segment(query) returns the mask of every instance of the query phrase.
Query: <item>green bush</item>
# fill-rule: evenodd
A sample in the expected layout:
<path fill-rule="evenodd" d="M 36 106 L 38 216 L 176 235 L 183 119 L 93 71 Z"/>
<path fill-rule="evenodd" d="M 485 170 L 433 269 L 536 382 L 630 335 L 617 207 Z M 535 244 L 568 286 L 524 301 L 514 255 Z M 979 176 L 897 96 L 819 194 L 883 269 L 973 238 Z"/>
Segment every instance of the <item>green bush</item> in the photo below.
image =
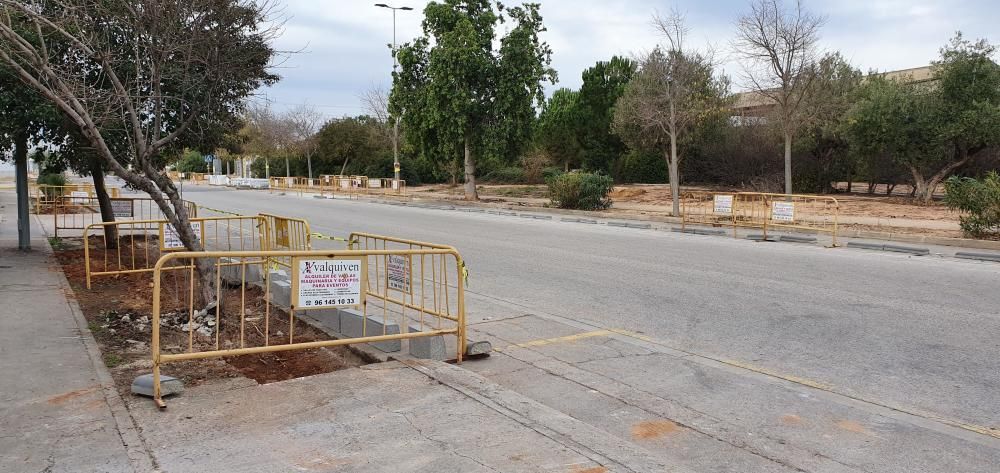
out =
<path fill-rule="evenodd" d="M 66 186 L 66 180 L 64 175 L 60 173 L 61 174 L 42 174 L 37 178 L 37 182 L 39 185 L 62 186 Z"/>
<path fill-rule="evenodd" d="M 558 167 L 544 167 L 541 173 L 544 182 L 549 183 L 553 179 L 558 176 L 564 174 L 563 169 Z"/>
<path fill-rule="evenodd" d="M 497 169 L 485 175 L 482 179 L 483 182 L 497 184 L 522 184 L 526 183 L 525 173 L 523 168 L 517 167 L 505 167 L 503 168 Z"/>
<path fill-rule="evenodd" d="M 960 218 L 960 226 L 967 235 L 977 237 L 1000 233 L 1000 174 L 993 170 L 981 179 L 953 177 L 946 181 L 946 192 L 945 203 L 951 208 L 961 210 L 969 214 Z"/>
<path fill-rule="evenodd" d="M 552 203 L 560 208 L 586 210 L 603 210 L 609 208 L 612 202 L 609 196 L 613 186 L 612 177 L 597 173 L 566 173 L 554 177 L 548 181 L 549 193 Z"/>
<path fill-rule="evenodd" d="M 620 183 L 668 183 L 667 164 L 661 153 L 637 150 L 631 150 L 620 158 L 615 166 L 615 178 Z"/>

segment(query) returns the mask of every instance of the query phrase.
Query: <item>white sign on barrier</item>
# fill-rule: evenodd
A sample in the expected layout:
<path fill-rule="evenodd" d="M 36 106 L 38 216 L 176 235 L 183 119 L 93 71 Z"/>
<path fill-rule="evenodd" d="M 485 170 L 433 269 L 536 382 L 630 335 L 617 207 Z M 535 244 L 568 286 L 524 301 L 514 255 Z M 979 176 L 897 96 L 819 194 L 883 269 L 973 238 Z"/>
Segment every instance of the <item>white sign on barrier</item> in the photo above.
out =
<path fill-rule="evenodd" d="M 786 202 L 774 201 L 772 204 L 772 220 L 782 222 L 794 222 L 794 202 Z"/>
<path fill-rule="evenodd" d="M 382 187 L 382 183 L 381 179 L 369 179 L 368 184 L 370 189 L 371 188 L 380 188 Z"/>
<path fill-rule="evenodd" d="M 87 203 L 89 195 L 86 191 L 73 191 L 70 193 L 71 199 L 71 203 L 80 204 Z"/>
<path fill-rule="evenodd" d="M 293 299 L 292 306 L 296 309 L 309 309 L 354 306 L 362 304 L 364 300 L 364 284 L 367 271 L 367 258 L 344 258 L 310 259 L 294 257 L 292 267 L 294 272 L 292 280 L 294 286 L 292 290 Z"/>
<path fill-rule="evenodd" d="M 389 255 L 387 259 L 387 288 L 409 294 L 411 291 L 411 280 L 410 261 L 408 257 L 403 255 Z"/>
<path fill-rule="evenodd" d="M 114 217 L 119 218 L 132 218 L 134 215 L 134 201 L 129 198 L 111 198 L 111 205 Z"/>
<path fill-rule="evenodd" d="M 733 195 L 714 195 L 714 213 L 717 214 L 731 215 L 733 212 Z"/>
<path fill-rule="evenodd" d="M 172 224 L 166 223 L 168 224 L 161 224 L 161 250 L 170 250 L 185 249 L 184 244 L 176 230 Z M 191 227 L 195 234 L 201 240 L 203 240 L 202 227 L 202 222 L 191 222 Z"/>

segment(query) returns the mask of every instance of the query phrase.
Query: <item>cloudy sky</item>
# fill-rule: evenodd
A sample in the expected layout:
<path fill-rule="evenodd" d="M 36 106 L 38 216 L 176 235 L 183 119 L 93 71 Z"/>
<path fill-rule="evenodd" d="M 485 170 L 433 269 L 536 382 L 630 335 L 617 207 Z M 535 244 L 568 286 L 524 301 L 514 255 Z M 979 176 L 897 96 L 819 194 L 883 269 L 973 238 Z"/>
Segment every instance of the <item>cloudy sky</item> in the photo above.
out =
<path fill-rule="evenodd" d="M 284 56 L 276 70 L 283 78 L 276 86 L 260 91 L 260 98 L 280 110 L 308 102 L 329 118 L 364 113 L 358 95 L 373 85 L 389 86 L 392 62 L 387 45 L 392 39 L 392 11 L 372 6 L 376 1 L 346 0 L 278 0 L 286 2 L 281 13 L 286 23 L 276 46 L 282 51 L 298 51 Z M 559 83 L 546 89 L 550 92 L 558 87 L 579 88 L 581 71 L 597 61 L 651 49 L 660 39 L 649 24 L 652 13 L 676 8 L 687 16 L 690 45 L 702 48 L 713 46 L 722 61 L 724 71 L 734 77 L 741 71 L 730 50 L 734 21 L 747 8 L 748 0 L 676 1 L 631 0 L 619 1 L 575 0 L 541 0 L 543 20 L 548 29 L 542 37 L 553 49 L 552 65 L 559 73 Z M 828 18 L 822 33 L 822 48 L 839 51 L 861 69 L 893 70 L 926 65 L 957 29 L 971 37 L 985 37 L 997 43 L 995 21 L 1000 15 L 1000 4 L 987 0 L 843 0 L 831 1 L 805 0 L 805 7 Z M 424 0 L 394 0 L 390 5 L 414 7 L 415 11 L 397 13 L 396 35 L 400 43 L 419 35 Z"/>

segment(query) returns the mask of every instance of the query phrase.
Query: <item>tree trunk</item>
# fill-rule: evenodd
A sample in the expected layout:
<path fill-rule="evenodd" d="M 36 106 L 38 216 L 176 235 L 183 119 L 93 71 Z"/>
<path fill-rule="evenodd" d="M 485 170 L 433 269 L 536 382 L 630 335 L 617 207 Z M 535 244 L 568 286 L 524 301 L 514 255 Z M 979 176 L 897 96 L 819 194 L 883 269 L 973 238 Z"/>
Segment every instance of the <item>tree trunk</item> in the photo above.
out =
<path fill-rule="evenodd" d="M 313 178 L 313 173 L 311 161 L 311 154 L 307 154 L 307 159 L 308 177 L 311 181 Z"/>
<path fill-rule="evenodd" d="M 891 183 L 887 183 L 886 192 L 885 196 L 890 196 L 895 188 L 896 184 Z"/>
<path fill-rule="evenodd" d="M 569 162 L 568 160 L 564 162 L 564 172 L 567 173 L 569 172 Z"/>
<path fill-rule="evenodd" d="M 465 200 L 469 200 L 474 201 L 478 200 L 478 196 L 476 187 L 475 172 L 475 164 L 472 151 L 470 134 L 467 131 L 464 142 L 464 156 L 465 182 L 464 186 Z"/>
<path fill-rule="evenodd" d="M 789 195 L 793 194 L 792 177 L 792 134 L 786 131 L 784 134 L 784 169 L 785 189 L 785 193 Z"/>
<path fill-rule="evenodd" d="M 289 158 L 286 157 L 285 159 L 286 169 L 286 174 L 285 178 L 290 177 L 290 169 Z"/>
<path fill-rule="evenodd" d="M 340 172 L 340 175 L 344 175 L 345 171 L 346 171 L 346 167 L 348 164 L 349 159 L 349 155 L 347 156 L 346 156 Z"/>
<path fill-rule="evenodd" d="M 853 182 L 852 184 L 852 179 L 853 177 L 851 173 L 848 173 L 847 180 L 847 188 L 846 192 L 849 194 L 851 193 Z"/>
<path fill-rule="evenodd" d="M 909 169 L 913 178 L 914 186 L 914 196 L 918 201 L 927 202 L 930 200 L 927 190 L 927 183 L 924 177 L 916 167 L 912 166 L 908 166 Z"/>
<path fill-rule="evenodd" d="M 115 220 L 113 209 L 110 198 L 105 185 L 105 176 L 103 168 L 100 162 L 93 158 L 90 162 L 90 170 L 101 214 L 102 222 L 114 222 Z M 118 237 L 117 226 L 111 225 L 104 226 L 105 244 L 106 249 L 114 249 L 118 248 Z"/>
<path fill-rule="evenodd" d="M 672 216 L 676 217 L 680 216 L 679 187 L 679 175 L 678 166 L 679 162 L 677 152 L 676 139 L 671 135 L 670 151 L 667 157 L 669 178 L 672 202 Z"/>
<path fill-rule="evenodd" d="M 31 249 L 30 242 L 30 221 L 28 197 L 29 190 L 28 185 L 27 163 L 28 145 L 28 137 L 25 133 L 20 133 L 15 136 L 15 147 L 14 151 L 16 178 L 17 211 L 18 219 L 17 225 L 18 231 L 18 248 L 22 251 L 28 251 Z"/>

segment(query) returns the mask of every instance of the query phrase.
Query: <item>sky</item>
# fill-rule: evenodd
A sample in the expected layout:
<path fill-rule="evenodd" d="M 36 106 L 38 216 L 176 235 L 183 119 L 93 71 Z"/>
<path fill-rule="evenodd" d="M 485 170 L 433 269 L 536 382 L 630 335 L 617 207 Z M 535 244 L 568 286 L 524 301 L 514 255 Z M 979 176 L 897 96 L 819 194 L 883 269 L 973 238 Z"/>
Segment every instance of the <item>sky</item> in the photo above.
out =
<path fill-rule="evenodd" d="M 279 111 L 307 103 L 328 118 L 365 113 L 359 96 L 373 86 L 390 87 L 392 62 L 388 45 L 393 39 L 392 12 L 365 0 L 285 0 L 278 15 L 285 23 L 275 45 L 282 53 L 274 69 L 283 79 L 276 85 L 259 91 L 255 102 L 266 102 Z M 652 14 L 676 9 L 684 14 L 689 31 L 687 44 L 699 50 L 713 49 L 721 71 L 733 79 L 734 89 L 740 90 L 742 69 L 731 45 L 736 17 L 748 9 L 748 0 L 680 1 L 653 1 L 541 0 L 541 11 L 547 31 L 541 37 L 552 47 L 552 65 L 558 73 L 558 83 L 545 85 L 548 94 L 560 87 L 579 88 L 583 69 L 617 54 L 631 56 L 651 49 L 663 40 L 651 26 Z M 840 51 L 850 62 L 863 71 L 874 69 L 885 71 L 924 66 L 937 57 L 938 51 L 959 29 L 969 38 L 985 37 L 996 43 L 994 20 L 1000 16 L 1000 1 L 852 0 L 828 1 L 804 0 L 805 9 L 827 18 L 820 37 L 823 51 Z M 427 1 L 397 0 L 389 5 L 414 7 L 413 11 L 396 12 L 396 38 L 400 44 L 420 35 L 421 12 Z"/>
<path fill-rule="evenodd" d="M 284 21 L 283 31 L 274 46 L 283 52 L 274 70 L 283 78 L 277 85 L 258 91 L 256 102 L 269 102 L 277 111 L 303 104 L 310 104 L 328 118 L 365 113 L 358 96 L 373 86 L 390 87 L 392 63 L 389 47 L 393 36 L 392 11 L 374 6 L 374 1 L 348 0 L 278 0 L 284 3 L 279 15 Z M 731 50 L 735 19 L 748 8 L 748 0 L 678 1 L 653 1 L 541 0 L 541 11 L 547 30 L 541 36 L 553 49 L 552 65 L 558 73 L 558 84 L 545 86 L 548 93 L 560 87 L 579 88 L 583 70 L 600 60 L 606 60 L 615 54 L 630 56 L 652 49 L 661 39 L 650 25 L 655 11 L 667 13 L 673 8 L 685 14 L 691 47 L 714 49 L 722 71 L 732 77 L 735 89 L 741 89 L 741 68 Z M 826 51 L 838 50 L 860 70 L 895 70 L 926 65 L 937 56 L 938 50 L 959 29 L 968 37 L 985 37 L 997 43 L 995 19 L 1000 17 L 1000 1 L 858 0 L 804 0 L 805 8 L 828 19 L 821 33 L 821 48 Z M 398 11 L 396 21 L 396 39 L 400 44 L 419 35 L 424 0 L 395 0 L 389 5 L 414 7 L 414 11 Z"/>

